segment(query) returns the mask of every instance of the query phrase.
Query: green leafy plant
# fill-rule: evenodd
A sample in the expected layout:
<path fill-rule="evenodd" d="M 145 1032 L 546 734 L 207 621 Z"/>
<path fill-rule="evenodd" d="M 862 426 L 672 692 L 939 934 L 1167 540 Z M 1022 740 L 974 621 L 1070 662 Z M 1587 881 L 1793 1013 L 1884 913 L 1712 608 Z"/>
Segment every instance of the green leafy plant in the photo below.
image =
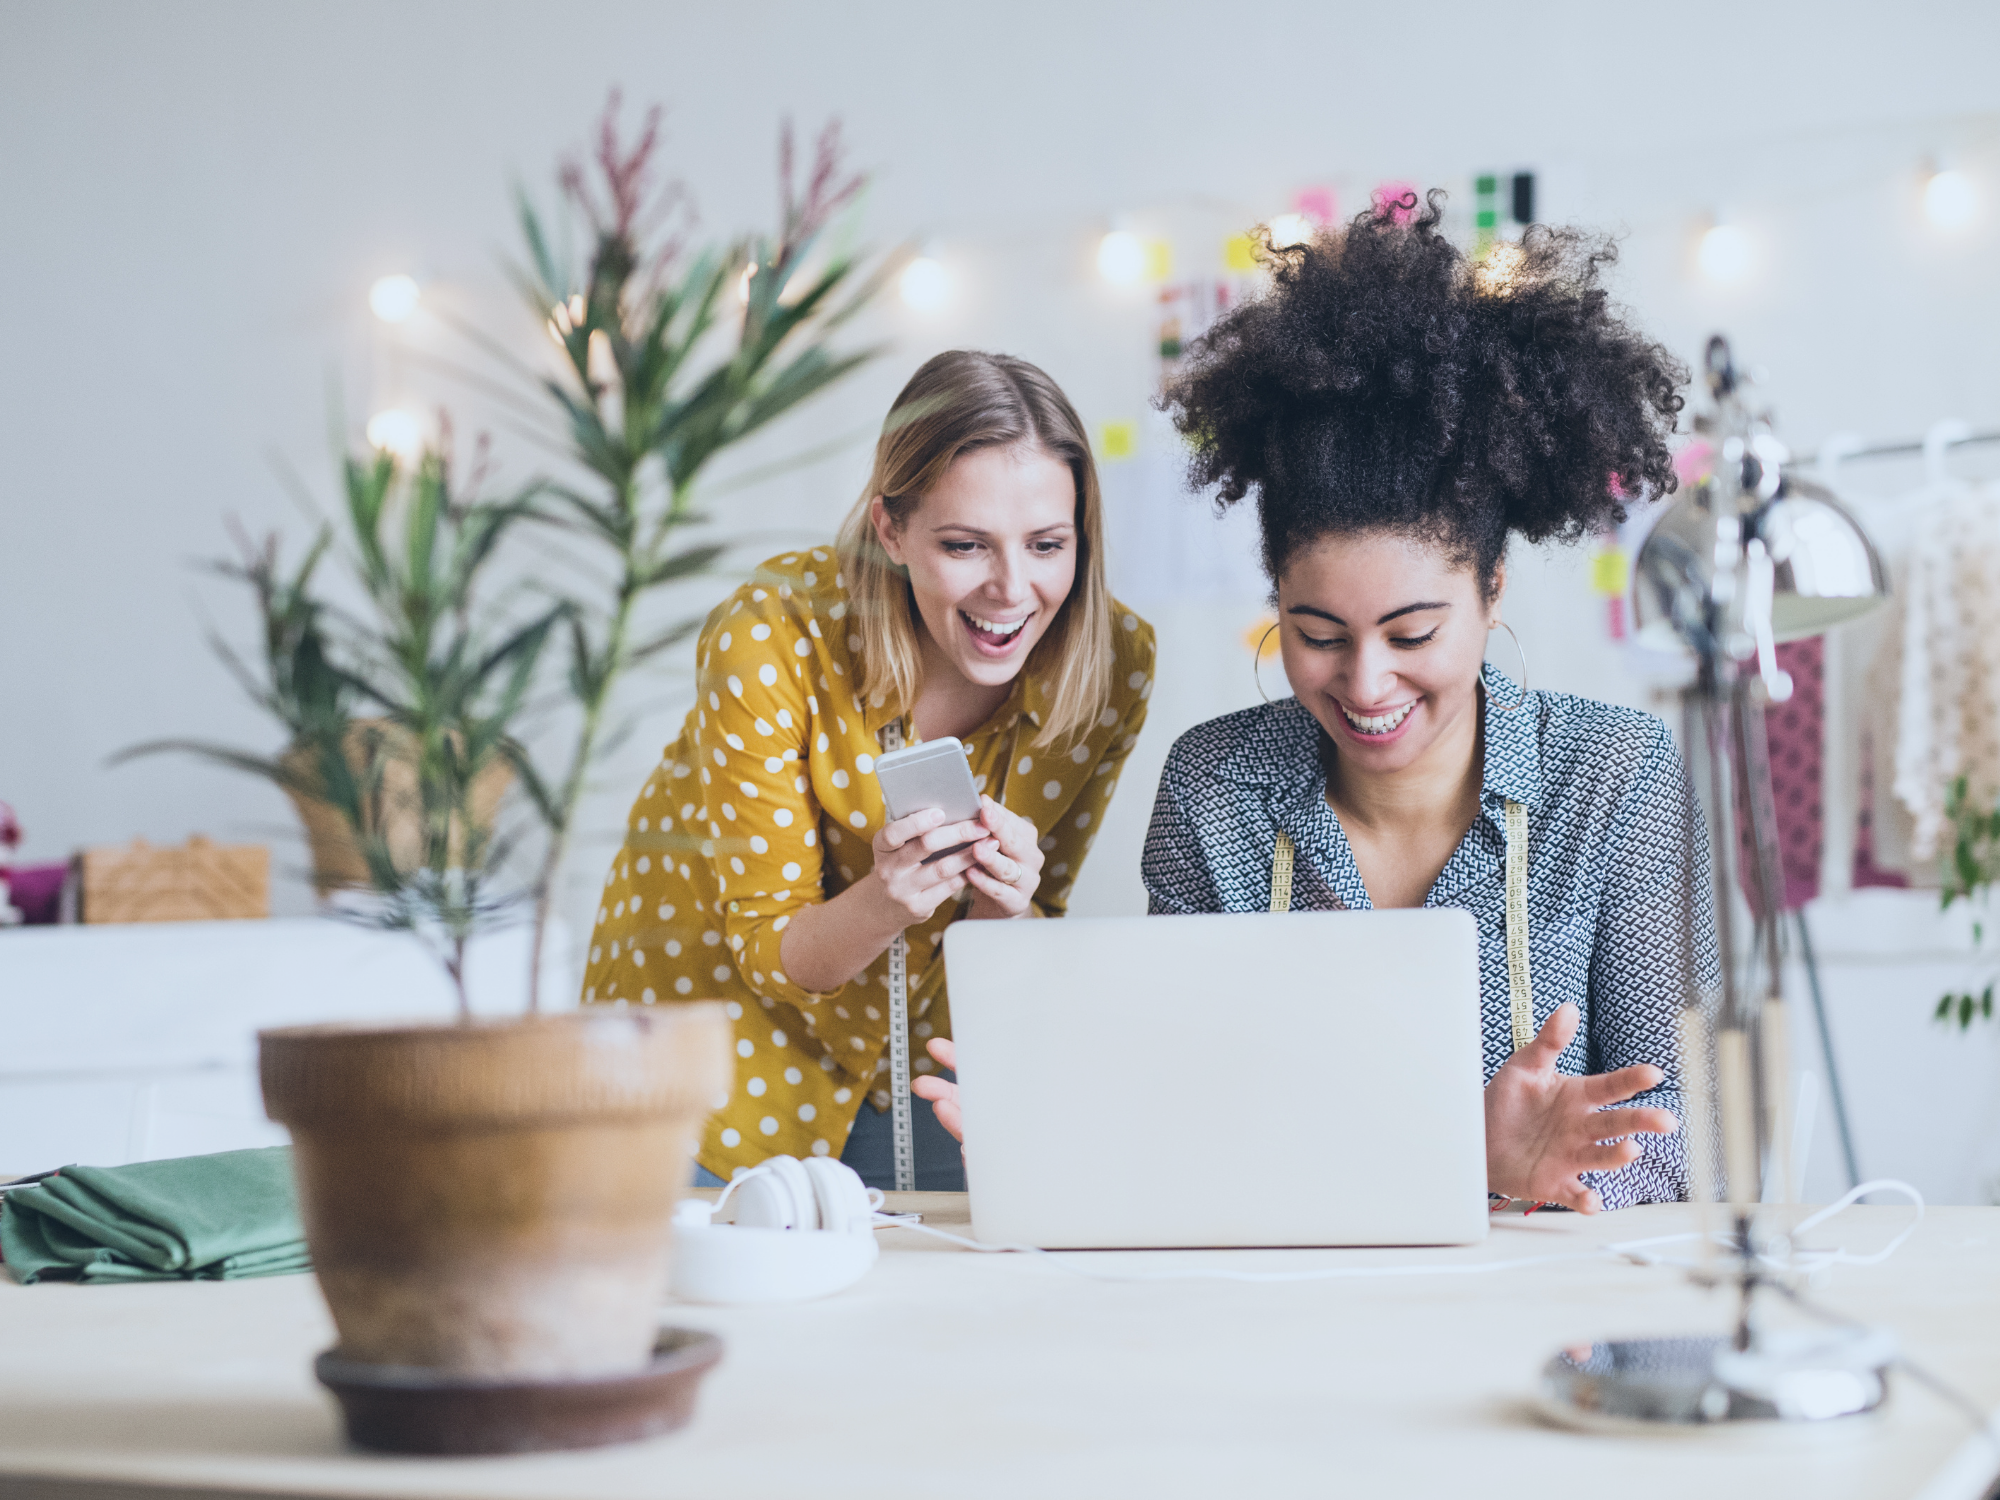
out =
<path fill-rule="evenodd" d="M 1988 809 L 1972 805 L 1968 777 L 1958 776 L 1951 785 L 1945 811 L 1953 836 L 1951 847 L 1942 859 L 1941 910 L 1949 910 L 1956 901 L 1979 902 L 1982 912 L 1990 902 L 1992 888 L 2000 878 L 2000 807 Z M 1961 1030 L 1968 1029 L 1975 1017 L 1989 1019 L 1993 1016 L 1996 981 L 1991 978 L 1976 995 L 1969 989 L 1943 994 L 1934 1011 L 1934 1020 L 1950 1023 L 1954 1018 Z M 1985 919 L 1976 917 L 1972 926 L 1975 949 L 1984 948 Z"/>
<path fill-rule="evenodd" d="M 211 633 L 211 645 L 252 699 L 285 726 L 293 743 L 310 743 L 343 728 L 350 718 L 355 694 L 351 682 L 330 660 L 326 634 L 326 608 L 312 591 L 312 581 L 333 539 L 331 528 L 322 527 L 296 571 L 288 578 L 281 573 L 277 535 L 255 542 L 232 521 L 240 560 L 215 562 L 212 570 L 250 586 L 258 603 L 264 651 L 263 672 L 251 668 L 219 634 Z"/>
<path fill-rule="evenodd" d="M 569 596 L 564 630 L 565 684 L 576 714 L 576 731 L 563 762 L 546 773 L 514 751 L 522 784 L 548 829 L 536 894 L 531 987 L 538 984 L 541 945 L 586 778 L 606 738 L 613 691 L 627 672 L 688 638 L 700 624 L 692 618 L 643 634 L 636 629 L 641 604 L 652 592 L 711 570 L 725 549 L 719 542 L 684 542 L 684 530 L 706 519 L 694 508 L 698 481 L 714 458 L 817 395 L 880 351 L 835 352 L 830 339 L 880 291 L 887 268 L 863 278 L 857 257 L 829 234 L 839 215 L 860 193 L 864 179 L 843 173 L 837 126 L 821 133 L 803 184 L 797 183 L 791 127 L 780 133 L 780 230 L 689 252 L 680 188 L 651 182 L 660 135 L 660 110 L 652 109 L 631 144 L 620 138 L 615 92 L 599 126 L 591 168 L 573 160 L 561 172 L 562 195 L 588 231 L 591 249 L 580 268 L 566 265 L 535 206 L 522 194 L 517 209 L 528 258 L 512 272 L 517 289 L 563 350 L 560 373 L 544 375 L 466 327 L 552 403 L 586 484 L 548 483 L 543 519 L 579 538 L 612 581 L 603 596 Z"/>
<path fill-rule="evenodd" d="M 522 194 L 518 210 L 527 256 L 511 273 L 534 316 L 562 349 L 551 374 L 474 326 L 456 325 L 552 408 L 579 479 L 539 479 L 500 501 L 459 498 L 446 453 L 430 452 L 407 467 L 385 452 L 343 461 L 343 526 L 321 530 L 294 574 L 282 574 L 275 537 L 221 570 L 253 587 L 263 620 L 264 660 L 256 671 L 218 642 L 235 676 L 288 733 L 286 749 L 269 757 L 191 739 L 154 742 L 123 754 L 187 751 L 273 782 L 293 796 L 308 819 L 328 809 L 352 841 L 372 920 L 435 940 L 467 1015 L 463 960 L 472 934 L 526 905 L 533 914 L 528 1003 L 536 1010 L 547 926 L 588 776 L 609 742 L 614 694 L 626 675 L 694 633 L 698 620 L 645 627 L 641 608 L 654 593 L 712 570 L 728 543 L 690 539 L 698 482 L 715 458 L 814 397 L 879 351 L 835 352 L 833 336 L 880 291 L 888 267 L 862 277 L 857 256 L 829 233 L 863 182 L 842 172 L 837 129 L 821 134 L 803 185 L 795 182 L 791 129 L 780 135 L 780 230 L 690 250 L 681 189 L 653 184 L 661 111 L 651 110 L 634 142 L 620 139 L 616 93 L 602 116 L 590 164 L 572 160 L 559 175 L 563 200 L 587 232 L 591 250 L 577 268 L 558 256 L 542 215 Z M 533 575 L 496 594 L 487 577 L 508 538 L 531 523 L 580 541 L 583 566 L 560 579 Z M 515 782 L 540 837 L 533 849 L 502 833 L 495 790 L 501 778 Z M 319 592 L 318 572 L 330 552 L 346 558 L 366 609 L 343 612 Z M 530 736 L 529 720 L 554 713 L 558 729 Z M 529 739 L 557 747 L 546 758 L 530 752 Z"/>
<path fill-rule="evenodd" d="M 530 513 L 535 489 L 498 502 L 455 499 L 446 455 L 431 451 L 406 469 L 386 452 L 347 458 L 342 467 L 346 551 L 368 609 L 364 615 L 340 611 L 312 591 L 316 573 L 337 533 L 323 528 L 295 574 L 282 577 L 276 537 L 244 550 L 245 562 L 220 569 L 252 586 L 262 615 L 265 658 L 260 674 L 218 642 L 239 681 L 289 732 L 284 750 L 270 757 L 198 740 L 165 740 L 137 746 L 117 758 L 179 750 L 267 779 L 306 807 L 331 809 L 344 828 L 364 883 L 378 899 L 360 915 L 382 926 L 412 930 L 433 941 L 465 1007 L 464 958 L 469 938 L 515 899 L 499 889 L 508 850 L 491 808 L 494 772 L 509 774 L 519 749 L 515 734 L 545 643 L 568 606 L 556 602 L 524 620 L 483 608 L 483 578 L 506 530 Z"/>

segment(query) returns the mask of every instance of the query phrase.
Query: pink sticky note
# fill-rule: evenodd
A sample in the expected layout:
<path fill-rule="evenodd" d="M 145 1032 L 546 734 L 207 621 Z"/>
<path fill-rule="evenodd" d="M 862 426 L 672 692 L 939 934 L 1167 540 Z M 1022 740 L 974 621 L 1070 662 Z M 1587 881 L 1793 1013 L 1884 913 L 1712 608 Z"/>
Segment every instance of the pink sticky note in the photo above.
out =
<path fill-rule="evenodd" d="M 1326 186 L 1317 186 L 1304 189 L 1295 194 L 1293 201 L 1294 210 L 1317 225 L 1329 224 L 1336 218 L 1337 202 L 1334 190 Z"/>
<path fill-rule="evenodd" d="M 1378 185 L 1370 196 L 1377 214 L 1387 214 L 1396 224 L 1408 223 L 1414 218 L 1417 204 L 1421 202 L 1421 196 L 1413 183 L 1400 180 L 1388 180 Z"/>
<path fill-rule="evenodd" d="M 1677 478 L 1682 485 L 1698 484 L 1707 478 L 1712 470 L 1713 448 L 1706 442 L 1698 438 L 1691 441 L 1674 456 L 1674 466 Z"/>

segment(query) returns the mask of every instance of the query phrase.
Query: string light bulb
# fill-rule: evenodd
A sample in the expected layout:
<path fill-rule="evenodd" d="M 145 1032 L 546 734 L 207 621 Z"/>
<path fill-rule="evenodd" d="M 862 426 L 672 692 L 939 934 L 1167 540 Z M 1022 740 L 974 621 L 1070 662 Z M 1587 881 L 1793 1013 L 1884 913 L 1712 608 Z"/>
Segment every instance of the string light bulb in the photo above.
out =
<path fill-rule="evenodd" d="M 913 259 L 905 268 L 899 280 L 899 291 L 904 304 L 915 311 L 927 313 L 939 311 L 949 302 L 952 290 L 952 278 L 941 262 L 933 257 L 926 255 Z"/>
<path fill-rule="evenodd" d="M 380 320 L 390 323 L 399 323 L 408 319 L 417 308 L 421 295 L 420 287 L 413 277 L 403 274 L 393 274 L 378 279 L 370 286 L 369 301 L 371 309 Z"/>
<path fill-rule="evenodd" d="M 1145 277 L 1149 259 L 1145 243 L 1137 234 L 1122 230 L 1114 230 L 1103 237 L 1097 249 L 1097 264 L 1100 274 L 1114 286 L 1136 286 Z"/>
<path fill-rule="evenodd" d="M 1503 296 L 1513 291 L 1520 281 L 1526 266 L 1526 254 L 1519 245 L 1510 241 L 1500 240 L 1493 244 L 1484 261 L 1474 269 L 1474 283 L 1478 290 L 1488 295 Z"/>
<path fill-rule="evenodd" d="M 1924 213 L 1932 225 L 1940 229 L 1953 230 L 1965 227 L 1976 217 L 1978 210 L 1978 194 L 1971 179 L 1962 171 L 1948 168 L 1933 173 L 1926 182 L 1923 193 Z"/>
<path fill-rule="evenodd" d="M 566 347 L 566 336 L 584 325 L 587 307 L 581 294 L 573 294 L 565 300 L 558 300 L 553 306 L 546 327 L 557 347 Z"/>
<path fill-rule="evenodd" d="M 1724 284 L 1739 282 L 1749 274 L 1755 262 L 1756 248 L 1751 235 L 1740 226 L 1725 222 L 1714 223 L 1703 235 L 1697 250 L 1697 260 L 1701 270 L 1712 281 Z"/>
<path fill-rule="evenodd" d="M 372 447 L 391 454 L 403 463 L 413 463 L 421 456 L 424 441 L 421 421 L 413 413 L 399 409 L 389 409 L 375 413 L 366 424 L 366 437 Z"/>
<path fill-rule="evenodd" d="M 1271 246 L 1276 249 L 1284 249 L 1306 244 L 1310 241 L 1313 230 L 1312 221 L 1304 214 L 1295 212 L 1277 215 L 1270 220 L 1267 227 Z"/>

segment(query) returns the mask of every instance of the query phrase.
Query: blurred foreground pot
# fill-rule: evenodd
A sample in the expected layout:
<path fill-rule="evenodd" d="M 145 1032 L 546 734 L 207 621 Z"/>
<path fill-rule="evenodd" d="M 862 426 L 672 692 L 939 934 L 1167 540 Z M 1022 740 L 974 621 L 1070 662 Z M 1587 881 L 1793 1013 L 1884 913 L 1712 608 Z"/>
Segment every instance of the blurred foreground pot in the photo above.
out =
<path fill-rule="evenodd" d="M 436 1026 L 291 1028 L 260 1033 L 260 1070 L 267 1113 L 292 1131 L 305 1233 L 346 1361 L 489 1378 L 575 1379 L 640 1370 L 652 1355 L 666 1283 L 672 1207 L 689 1186 L 696 1133 L 732 1078 L 732 1031 L 720 1004 Z"/>

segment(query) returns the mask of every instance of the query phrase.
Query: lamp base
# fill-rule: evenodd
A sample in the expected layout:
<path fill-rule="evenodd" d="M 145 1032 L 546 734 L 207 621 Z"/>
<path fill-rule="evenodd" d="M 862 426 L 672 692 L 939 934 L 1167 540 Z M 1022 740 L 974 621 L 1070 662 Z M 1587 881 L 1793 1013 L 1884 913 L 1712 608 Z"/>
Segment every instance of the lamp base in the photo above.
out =
<path fill-rule="evenodd" d="M 1544 1417 L 1562 1425 L 1595 1430 L 1731 1427 L 1746 1423 L 1815 1424 L 1862 1416 L 1879 1408 L 1888 1397 L 1888 1367 L 1896 1355 L 1891 1338 L 1880 1330 L 1860 1328 L 1761 1334 L 1749 1350 L 1737 1351 L 1725 1337 L 1695 1337 L 1605 1341 L 1562 1351 L 1544 1369 L 1536 1406 Z"/>

